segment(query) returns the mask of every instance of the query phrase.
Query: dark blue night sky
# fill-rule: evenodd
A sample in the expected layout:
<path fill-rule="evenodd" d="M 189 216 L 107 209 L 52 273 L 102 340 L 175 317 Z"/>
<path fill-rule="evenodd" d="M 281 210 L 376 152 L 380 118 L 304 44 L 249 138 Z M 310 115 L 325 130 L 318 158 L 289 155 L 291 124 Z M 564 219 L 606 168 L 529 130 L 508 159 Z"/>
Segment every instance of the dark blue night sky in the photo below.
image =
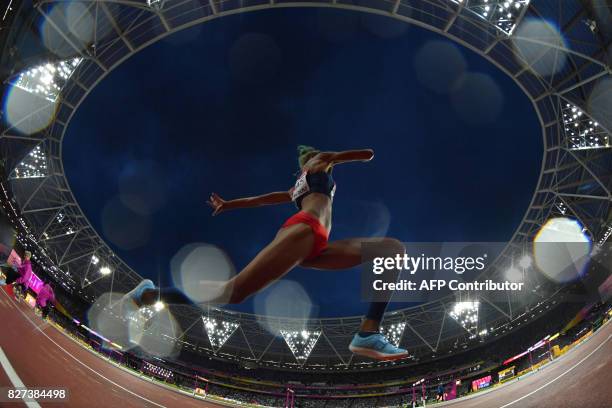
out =
<path fill-rule="evenodd" d="M 541 129 L 529 100 L 509 78 L 491 64 L 469 50 L 457 48 L 441 36 L 382 17 L 333 10 L 289 9 L 251 13 L 216 20 L 169 37 L 141 52 L 116 69 L 95 88 L 74 117 L 64 141 L 63 159 L 69 182 L 87 217 L 122 258 L 142 275 L 169 284 L 169 259 L 187 243 L 204 242 L 218 245 L 228 253 L 239 270 L 275 235 L 277 229 L 296 209 L 291 205 L 234 211 L 213 218 L 204 202 L 212 190 L 228 199 L 286 189 L 292 185 L 297 167 L 295 145 L 306 144 L 329 150 L 373 147 L 376 155 L 372 163 L 338 166 L 333 173 L 338 185 L 334 206 L 334 223 L 331 239 L 385 234 L 407 241 L 508 241 L 523 216 L 536 185 L 542 152 Z M 318 316 L 356 315 L 365 311 L 367 304 L 359 302 L 359 271 L 327 272 L 297 269 L 285 277 L 300 283 L 319 307 Z M 234 309 L 253 312 L 252 299 Z"/>

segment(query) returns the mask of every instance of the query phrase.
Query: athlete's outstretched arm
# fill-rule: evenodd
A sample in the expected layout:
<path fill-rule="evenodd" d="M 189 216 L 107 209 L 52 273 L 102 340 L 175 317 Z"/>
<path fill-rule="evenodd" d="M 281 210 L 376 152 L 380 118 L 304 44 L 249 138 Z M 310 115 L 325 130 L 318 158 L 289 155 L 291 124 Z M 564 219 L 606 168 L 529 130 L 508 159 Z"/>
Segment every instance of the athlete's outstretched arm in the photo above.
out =
<path fill-rule="evenodd" d="M 259 206 L 280 204 L 290 202 L 292 201 L 291 195 L 289 191 L 280 191 L 262 195 L 237 199 L 224 201 L 217 193 L 212 193 L 207 203 L 214 209 L 213 215 L 217 215 L 221 212 L 233 209 L 259 207 Z"/>
<path fill-rule="evenodd" d="M 359 161 L 364 162 L 370 161 L 374 157 L 374 153 L 372 149 L 361 149 L 359 150 L 350 150 L 338 152 L 323 152 L 320 154 L 322 159 L 328 162 L 332 165 L 343 163 Z"/>

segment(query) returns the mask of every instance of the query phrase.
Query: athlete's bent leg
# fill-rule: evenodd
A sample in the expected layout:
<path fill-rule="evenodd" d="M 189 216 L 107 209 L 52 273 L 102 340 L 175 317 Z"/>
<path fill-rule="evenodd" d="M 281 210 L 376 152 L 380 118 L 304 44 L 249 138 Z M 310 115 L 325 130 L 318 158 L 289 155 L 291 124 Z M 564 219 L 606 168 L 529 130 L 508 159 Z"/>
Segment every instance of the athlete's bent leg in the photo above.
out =
<path fill-rule="evenodd" d="M 383 238 L 354 238 L 335 241 L 329 243 L 327 247 L 317 258 L 302 262 L 300 266 L 322 270 L 337 270 L 348 269 L 370 261 L 376 257 L 393 257 L 396 255 L 403 255 L 405 252 L 405 248 L 402 242 L 396 239 L 387 237 Z M 364 320 L 361 326 L 361 331 L 374 332 L 378 331 L 383 316 L 390 299 L 390 294 L 388 298 L 378 302 L 372 302 Z M 362 249 L 362 243 L 376 243 L 375 250 L 364 253 Z M 395 271 L 398 277 L 400 271 Z"/>
<path fill-rule="evenodd" d="M 398 240 L 391 238 L 358 238 L 337 241 L 330 243 L 320 256 L 312 260 L 304 261 L 301 265 L 305 267 L 324 270 L 332 270 L 347 269 L 370 261 L 375 257 L 394 257 L 405 253 L 404 245 Z M 392 294 L 386 294 L 382 301 L 371 302 L 369 309 L 361 325 L 360 330 L 354 337 L 349 347 L 352 352 L 381 360 L 392 360 L 407 357 L 409 352 L 390 343 L 384 336 L 379 333 L 380 325 Z M 362 243 L 376 243 L 373 251 L 363 252 Z M 396 270 L 393 278 L 397 280 L 400 271 Z"/>

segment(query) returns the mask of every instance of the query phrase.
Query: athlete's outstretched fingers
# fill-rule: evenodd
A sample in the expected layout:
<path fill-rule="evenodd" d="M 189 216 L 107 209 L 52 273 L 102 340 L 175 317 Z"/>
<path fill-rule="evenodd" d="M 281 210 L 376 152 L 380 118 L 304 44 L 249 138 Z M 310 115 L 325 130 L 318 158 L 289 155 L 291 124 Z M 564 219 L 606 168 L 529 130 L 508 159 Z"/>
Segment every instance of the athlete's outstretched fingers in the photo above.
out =
<path fill-rule="evenodd" d="M 230 303 L 240 303 L 249 296 L 259 291 L 284 275 L 304 260 L 310 253 L 314 244 L 314 238 L 311 227 L 304 224 L 298 224 L 281 229 L 274 240 L 269 244 L 237 275 L 229 283 L 232 288 L 232 294 L 230 298 Z"/>
<path fill-rule="evenodd" d="M 354 238 L 341 240 L 330 242 L 325 250 L 315 259 L 302 262 L 301 266 L 309 268 L 325 270 L 337 270 L 348 269 L 359 265 L 364 262 L 370 261 L 373 257 L 380 256 L 387 256 L 392 257 L 398 254 L 403 254 L 405 250 L 403 243 L 395 238 L 382 237 L 384 238 Z M 376 243 L 375 251 L 370 251 L 366 254 L 362 253 L 362 243 Z"/>

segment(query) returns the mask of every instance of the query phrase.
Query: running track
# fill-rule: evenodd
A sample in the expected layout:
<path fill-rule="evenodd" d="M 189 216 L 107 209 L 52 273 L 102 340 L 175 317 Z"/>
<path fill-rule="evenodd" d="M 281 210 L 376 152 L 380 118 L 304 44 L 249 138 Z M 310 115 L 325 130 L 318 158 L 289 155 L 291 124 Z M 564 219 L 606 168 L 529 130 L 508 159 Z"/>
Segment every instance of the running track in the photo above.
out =
<path fill-rule="evenodd" d="M 154 408 L 173 407 L 218 407 L 219 405 L 194 399 L 158 386 L 117 368 L 88 351 L 33 314 L 32 310 L 22 303 L 16 303 L 4 290 L 0 290 L 0 347 L 6 358 L 0 354 L 4 369 L 0 368 L 0 387 L 10 387 L 15 380 L 15 375 L 28 387 L 64 387 L 69 389 L 70 397 L 68 403 L 40 403 L 30 407 L 116 407 L 123 408 L 150 407 Z M 608 324 L 579 347 L 535 374 L 471 399 L 463 399 L 435 405 L 456 408 L 572 408 L 576 407 L 595 408 L 612 408 L 612 324 Z M 1 408 L 26 407 L 25 402 L 0 403 Z M 6 360 L 12 367 L 13 373 L 6 372 Z"/>

